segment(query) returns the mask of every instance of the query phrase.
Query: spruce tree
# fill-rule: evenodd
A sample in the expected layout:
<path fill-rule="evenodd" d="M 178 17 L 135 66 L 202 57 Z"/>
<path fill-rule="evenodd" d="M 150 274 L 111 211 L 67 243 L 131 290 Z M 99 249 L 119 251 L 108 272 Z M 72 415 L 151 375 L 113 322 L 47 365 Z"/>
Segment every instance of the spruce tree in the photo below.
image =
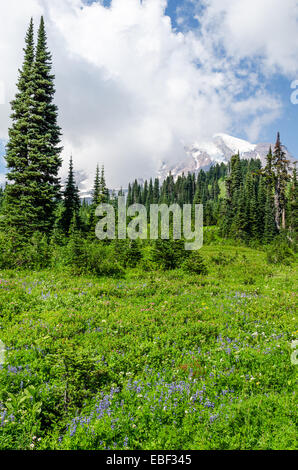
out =
<path fill-rule="evenodd" d="M 93 189 L 92 192 L 92 208 L 96 209 L 97 206 L 102 202 L 101 199 L 101 193 L 100 176 L 100 172 L 99 167 L 97 164 L 96 172 Z"/>
<path fill-rule="evenodd" d="M 182 264 L 182 269 L 187 272 L 192 274 L 201 275 L 206 275 L 208 272 L 208 270 L 204 260 L 199 251 L 195 251 L 191 253 L 190 254 Z"/>
<path fill-rule="evenodd" d="M 137 203 L 141 203 L 141 192 L 140 185 L 138 183 L 137 179 L 136 179 L 133 184 L 132 189 L 132 199 L 134 204 Z"/>
<path fill-rule="evenodd" d="M 240 156 L 239 153 L 231 157 L 231 172 L 230 176 L 231 182 L 231 196 L 233 199 L 233 193 L 237 190 L 239 190 L 241 183 L 242 179 L 241 166 Z"/>
<path fill-rule="evenodd" d="M 133 204 L 133 200 L 132 189 L 130 182 L 128 188 L 128 193 L 126 201 L 127 207 L 131 206 Z"/>
<path fill-rule="evenodd" d="M 57 108 L 53 103 L 55 90 L 53 81 L 54 77 L 51 73 L 51 56 L 47 49 L 44 22 L 42 17 L 40 25 L 36 50 L 34 55 L 33 24 L 32 19 L 26 37 L 25 58 L 18 84 L 18 92 L 15 99 L 12 103 L 12 126 L 9 132 L 9 139 L 6 158 L 8 170 L 7 179 L 13 183 L 7 186 L 5 201 L 5 211 L 4 224 L 8 230 L 24 240 L 31 236 L 34 231 L 49 232 L 53 226 L 55 208 L 60 195 L 60 187 L 58 174 L 61 164 L 60 154 L 61 150 L 58 146 L 60 139 L 60 129 L 57 124 Z"/>
<path fill-rule="evenodd" d="M 15 98 L 11 103 L 12 112 L 11 117 L 12 121 L 12 125 L 9 131 L 9 140 L 7 145 L 5 158 L 8 170 L 7 179 L 10 183 L 5 187 L 5 196 L 2 223 L 6 232 L 14 235 L 17 244 L 32 234 L 38 218 L 38 214 L 33 195 L 34 191 L 34 168 L 30 165 L 28 156 L 30 145 L 29 139 L 30 117 L 30 99 L 32 91 L 32 70 L 34 63 L 34 31 L 33 22 L 32 18 L 25 38 L 24 58 L 22 70 L 19 70 L 19 77 L 17 85 L 17 92 Z"/>
<path fill-rule="evenodd" d="M 146 207 L 148 220 L 149 222 L 150 216 L 150 205 L 153 204 L 153 183 L 151 178 L 148 187 L 148 191 L 146 201 Z"/>
<path fill-rule="evenodd" d="M 257 196 L 257 234 L 259 239 L 262 240 L 264 235 L 265 213 L 266 200 L 266 196 L 267 190 L 265 177 L 261 175 L 259 179 L 258 189 Z"/>
<path fill-rule="evenodd" d="M 64 207 L 62 224 L 65 234 L 69 233 L 70 228 L 73 218 L 76 218 L 76 224 L 79 229 L 80 225 L 79 218 L 80 202 L 79 191 L 76 185 L 74 175 L 73 166 L 73 162 L 72 157 L 70 159 L 68 176 L 64 192 L 64 199 L 63 203 Z"/>
<path fill-rule="evenodd" d="M 104 166 L 102 166 L 101 171 L 100 179 L 99 181 L 100 195 L 100 199 L 101 203 L 108 203 L 109 199 L 109 191 L 106 185 L 105 174 Z"/>
<path fill-rule="evenodd" d="M 84 241 L 80 230 L 77 223 L 77 218 L 75 214 L 74 214 L 70 224 L 69 235 L 68 249 L 69 257 L 69 261 L 75 274 L 81 274 L 84 270 L 86 266 L 87 262 L 86 256 L 86 252 L 84 248 Z"/>
<path fill-rule="evenodd" d="M 262 174 L 264 174 L 266 178 L 267 185 L 273 188 L 274 184 L 274 179 L 273 164 L 273 160 L 272 149 L 270 145 L 269 151 L 266 157 L 266 165 Z"/>
<path fill-rule="evenodd" d="M 142 193 L 142 204 L 145 205 L 146 205 L 147 201 L 148 193 L 148 181 L 146 180 L 144 184 L 144 185 Z"/>
<path fill-rule="evenodd" d="M 266 199 L 264 219 L 264 233 L 263 237 L 264 243 L 268 244 L 271 243 L 275 236 L 277 232 L 274 213 L 274 200 L 272 190 L 270 186 L 267 188 Z"/>
<path fill-rule="evenodd" d="M 197 184 L 196 186 L 196 190 L 194 195 L 193 204 L 193 205 L 200 204 L 201 204 L 201 191 L 199 186 Z M 182 203 L 183 205 L 183 200 Z"/>
<path fill-rule="evenodd" d="M 220 190 L 218 182 L 218 180 L 215 180 L 212 187 L 213 198 L 216 202 L 218 199 L 220 194 Z"/>
<path fill-rule="evenodd" d="M 2 187 L 0 187 L 0 212 L 1 214 L 2 204 L 3 204 L 4 192 Z"/>
<path fill-rule="evenodd" d="M 95 230 L 96 223 L 96 219 L 95 212 L 97 207 L 101 204 L 108 203 L 109 199 L 109 192 L 106 186 L 104 168 L 104 166 L 102 166 L 101 172 L 97 164 L 96 172 L 92 194 L 92 199 L 90 211 L 90 216 L 89 225 L 91 234 L 93 235 Z"/>
<path fill-rule="evenodd" d="M 246 209 L 245 218 L 247 222 L 247 232 L 249 237 L 253 238 L 257 238 L 258 229 L 257 220 L 257 204 L 255 186 L 254 179 L 251 171 L 251 167 L 248 165 L 248 170 L 246 175 L 244 192 L 245 192 Z"/>
<path fill-rule="evenodd" d="M 94 183 L 92 191 L 92 198 L 90 210 L 90 215 L 89 226 L 91 234 L 93 235 L 95 230 L 96 222 L 95 212 L 97 207 L 102 203 L 101 194 L 100 172 L 99 165 L 97 165 Z"/>
<path fill-rule="evenodd" d="M 160 190 L 159 179 L 157 178 L 155 178 L 153 189 L 153 204 L 158 204 L 159 202 L 160 194 Z"/>
<path fill-rule="evenodd" d="M 238 227 L 233 223 L 238 211 L 238 201 L 242 178 L 240 157 L 239 154 L 232 156 L 229 165 L 229 174 L 226 179 L 226 198 L 222 209 L 221 224 L 221 232 L 223 236 L 227 237 L 234 233 L 238 231 Z M 241 233 L 242 231 L 242 223 L 241 225 Z M 205 202 L 203 197 L 203 203 Z"/>
<path fill-rule="evenodd" d="M 60 181 L 58 177 L 58 173 L 62 163 L 60 155 L 62 149 L 59 146 L 60 142 L 61 130 L 57 123 L 58 115 L 57 106 L 53 103 L 55 92 L 54 80 L 55 76 L 52 73 L 52 58 L 47 46 L 47 39 L 45 29 L 44 21 L 42 16 L 39 27 L 35 59 L 32 71 L 32 75 L 33 91 L 30 106 L 29 153 L 29 159 L 35 170 L 35 188 L 33 196 L 35 205 L 39 208 L 39 229 L 46 232 L 50 230 L 53 223 L 55 207 L 60 197 Z"/>
<path fill-rule="evenodd" d="M 275 219 L 276 225 L 279 231 L 286 228 L 286 207 L 287 203 L 286 198 L 286 192 L 287 184 L 289 180 L 289 162 L 286 158 L 286 155 L 283 149 L 280 139 L 280 133 L 277 134 L 277 139 L 274 151 L 272 164 L 274 173 L 274 188 L 275 194 L 274 198 L 275 208 Z"/>
<path fill-rule="evenodd" d="M 298 229 L 298 196 L 297 173 L 296 166 L 293 170 L 293 174 L 289 194 L 288 203 L 289 235 L 290 241 L 297 243 Z"/>
<path fill-rule="evenodd" d="M 231 226 L 230 230 L 230 234 L 235 238 L 243 240 L 247 239 L 247 231 L 248 226 L 247 213 L 247 202 L 245 190 L 242 185 L 239 190 L 236 191 L 237 206 L 236 213 Z"/>

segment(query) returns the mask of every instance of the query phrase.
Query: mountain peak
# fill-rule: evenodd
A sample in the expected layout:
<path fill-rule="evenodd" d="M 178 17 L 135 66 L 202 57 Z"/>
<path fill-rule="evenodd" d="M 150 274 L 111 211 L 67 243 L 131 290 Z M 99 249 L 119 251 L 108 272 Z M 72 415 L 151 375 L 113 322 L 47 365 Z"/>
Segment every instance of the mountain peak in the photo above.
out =
<path fill-rule="evenodd" d="M 163 162 L 158 173 L 159 179 L 164 179 L 171 172 L 175 179 L 180 175 L 190 173 L 197 173 L 201 170 L 208 170 L 211 166 L 222 163 L 228 163 L 231 157 L 239 152 L 241 158 L 246 159 L 260 159 L 263 165 L 269 150 L 270 144 L 274 149 L 274 144 L 270 143 L 265 143 L 253 144 L 248 141 L 223 133 L 219 133 L 214 135 L 210 141 L 200 142 L 196 142 L 192 145 L 185 148 L 186 158 L 181 161 L 174 164 L 167 162 Z M 285 152 L 291 161 L 293 158 L 284 146 Z"/>

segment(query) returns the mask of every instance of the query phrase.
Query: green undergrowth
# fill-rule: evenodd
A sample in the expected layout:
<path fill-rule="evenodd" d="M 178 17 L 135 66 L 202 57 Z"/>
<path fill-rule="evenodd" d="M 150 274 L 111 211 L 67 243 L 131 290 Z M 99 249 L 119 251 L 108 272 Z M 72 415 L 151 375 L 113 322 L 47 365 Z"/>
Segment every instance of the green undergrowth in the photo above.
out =
<path fill-rule="evenodd" d="M 120 279 L 90 276 L 75 276 L 67 271 L 1 271 L 0 276 L 0 338 L 6 346 L 5 362 L 0 368 L 0 449 L 297 449 L 297 366 L 291 363 L 291 342 L 297 339 L 296 297 L 297 280 L 295 259 L 287 265 L 268 263 L 265 252 L 228 244 L 220 246 L 206 246 L 200 251 L 208 271 L 201 275 L 181 269 L 165 272 L 128 268 Z"/>

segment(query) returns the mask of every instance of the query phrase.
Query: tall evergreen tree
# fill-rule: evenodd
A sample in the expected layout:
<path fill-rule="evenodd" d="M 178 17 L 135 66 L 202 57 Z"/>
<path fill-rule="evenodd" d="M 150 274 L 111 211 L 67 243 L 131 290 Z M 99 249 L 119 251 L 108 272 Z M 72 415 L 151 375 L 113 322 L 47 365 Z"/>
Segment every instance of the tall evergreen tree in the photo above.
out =
<path fill-rule="evenodd" d="M 266 244 L 271 243 L 275 236 L 277 232 L 277 228 L 276 226 L 274 212 L 274 201 L 273 194 L 270 186 L 267 188 L 266 199 L 265 209 L 264 220 L 264 232 L 263 239 Z"/>
<path fill-rule="evenodd" d="M 79 227 L 80 225 L 79 220 L 80 200 L 78 187 L 76 186 L 73 169 L 73 161 L 71 156 L 70 160 L 68 177 L 65 188 L 64 193 L 64 199 L 63 203 L 64 207 L 62 224 L 65 233 L 68 234 L 70 229 L 71 224 L 74 218 L 76 218 L 76 226 Z"/>
<path fill-rule="evenodd" d="M 12 121 L 12 125 L 9 131 L 9 140 L 7 146 L 5 158 L 8 170 L 7 179 L 10 183 L 5 187 L 5 193 L 4 216 L 2 220 L 6 232 L 12 232 L 21 239 L 31 235 L 37 222 L 38 215 L 33 196 L 34 188 L 34 169 L 29 163 L 29 156 L 28 156 L 30 145 L 29 141 L 30 115 L 30 100 L 32 92 L 32 70 L 34 63 L 34 31 L 33 22 L 32 18 L 25 38 L 24 58 L 22 70 L 19 70 L 19 77 L 17 85 L 17 92 L 15 98 L 11 103 L 12 112 L 11 117 Z"/>
<path fill-rule="evenodd" d="M 277 139 L 273 155 L 273 160 L 272 164 L 274 173 L 274 188 L 275 194 L 274 198 L 275 208 L 275 220 L 278 230 L 286 228 L 286 192 L 287 184 L 289 180 L 289 162 L 286 158 L 286 154 L 283 149 L 280 139 L 280 133 L 277 134 Z"/>
<path fill-rule="evenodd" d="M 104 165 L 100 170 L 97 164 L 96 172 L 92 194 L 92 198 L 90 210 L 90 215 L 89 224 L 90 232 L 93 237 L 95 228 L 97 222 L 95 214 L 97 208 L 100 204 L 104 204 L 110 201 L 113 205 L 116 209 L 116 197 L 113 193 L 111 202 L 110 200 L 109 191 L 106 185 L 105 176 Z"/>
<path fill-rule="evenodd" d="M 158 204 L 160 195 L 160 190 L 159 179 L 157 178 L 155 178 L 153 189 L 153 204 Z"/>
<path fill-rule="evenodd" d="M 61 130 L 57 123 L 58 115 L 58 110 L 54 102 L 55 89 L 54 82 L 55 77 L 52 73 L 52 58 L 47 46 L 47 40 L 44 21 L 42 16 L 39 27 L 35 59 L 32 71 L 32 75 L 33 91 L 30 106 L 29 150 L 29 159 L 35 170 L 35 179 L 36 187 L 33 195 L 35 204 L 39 209 L 39 229 L 46 232 L 50 230 L 52 226 L 56 204 L 60 196 L 60 181 L 58 177 L 58 173 L 62 162 L 60 155 L 62 149 L 59 146 L 60 142 Z"/>
<path fill-rule="evenodd" d="M 131 206 L 133 203 L 132 187 L 130 183 L 129 182 L 128 189 L 128 193 L 126 201 L 127 207 Z"/>
<path fill-rule="evenodd" d="M 145 205 L 146 205 L 147 201 L 148 193 L 148 181 L 146 180 L 144 184 L 144 187 L 142 193 L 142 204 Z"/>
<path fill-rule="evenodd" d="M 109 191 L 106 185 L 105 174 L 104 166 L 102 166 L 101 170 L 100 181 L 99 179 L 100 198 L 100 202 L 103 203 L 108 203 L 109 199 Z"/>
<path fill-rule="evenodd" d="M 288 225 L 289 229 L 289 236 L 291 241 L 297 243 L 298 231 L 298 196 L 297 173 L 296 166 L 293 170 L 293 174 L 291 182 L 288 201 L 288 217 L 289 221 Z"/>
<path fill-rule="evenodd" d="M 152 179 L 150 179 L 148 187 L 148 191 L 146 201 L 146 207 L 148 219 L 149 221 L 150 215 L 150 205 L 153 204 L 153 184 Z"/>
<path fill-rule="evenodd" d="M 55 207 L 60 195 L 60 187 L 58 173 L 61 163 L 60 155 L 61 149 L 58 145 L 60 141 L 60 129 L 57 124 L 57 108 L 53 103 L 55 90 L 54 85 L 54 77 L 51 73 L 51 56 L 47 49 L 44 22 L 42 17 L 39 29 L 37 47 L 34 55 L 33 23 L 32 19 L 26 37 L 25 57 L 23 66 L 18 83 L 18 91 L 15 99 L 12 103 L 12 126 L 9 132 L 9 139 L 6 158 L 8 170 L 7 178 L 12 183 L 7 186 L 5 201 L 5 212 L 4 223 L 7 229 L 20 237 L 27 238 L 36 230 L 47 233 L 53 228 Z"/>
<path fill-rule="evenodd" d="M 229 173 L 226 179 L 226 198 L 222 209 L 221 218 L 221 232 L 223 236 L 229 236 L 233 230 L 234 234 L 238 229 L 233 222 L 237 214 L 238 210 L 238 203 L 239 193 L 241 185 L 242 177 L 241 165 L 239 153 L 236 155 L 232 156 L 229 165 Z M 238 214 L 238 218 L 240 218 L 240 214 Z"/>
<path fill-rule="evenodd" d="M 0 212 L 1 214 L 2 204 L 3 204 L 4 192 L 2 187 L 0 187 Z"/>
<path fill-rule="evenodd" d="M 259 180 L 257 198 L 257 229 L 258 239 L 263 240 L 264 233 L 265 215 L 266 199 L 267 189 L 265 177 L 261 175 Z"/>
<path fill-rule="evenodd" d="M 247 239 L 248 226 L 247 213 L 247 202 L 245 189 L 242 185 L 239 190 L 236 191 L 237 197 L 237 207 L 235 216 L 231 227 L 230 234 L 237 238 L 244 240 Z"/>
<path fill-rule="evenodd" d="M 94 184 L 92 192 L 92 209 L 96 209 L 97 206 L 102 202 L 101 197 L 101 191 L 100 172 L 98 164 L 96 168 L 96 173 L 95 177 Z"/>
<path fill-rule="evenodd" d="M 253 238 L 257 238 L 258 233 L 257 214 L 257 205 L 255 185 L 254 179 L 250 168 L 252 167 L 248 166 L 248 170 L 246 175 L 245 184 L 245 190 L 244 188 L 246 205 L 245 212 L 245 218 L 247 222 L 247 232 L 249 237 Z"/>
<path fill-rule="evenodd" d="M 242 179 L 241 164 L 240 157 L 239 153 L 231 157 L 231 172 L 230 176 L 231 182 L 231 196 L 233 199 L 233 195 L 235 191 L 240 189 L 240 187 Z"/>
<path fill-rule="evenodd" d="M 273 160 L 272 149 L 270 145 L 269 151 L 266 157 L 266 165 L 263 172 L 261 172 L 265 175 L 266 179 L 267 185 L 273 188 L 274 184 L 274 179 L 273 164 Z"/>
<path fill-rule="evenodd" d="M 104 168 L 100 171 L 99 165 L 97 165 L 94 183 L 92 191 L 92 198 L 90 210 L 90 217 L 89 226 L 93 236 L 96 224 L 96 219 L 95 212 L 97 207 L 101 204 L 107 202 L 106 197 L 106 192 L 104 172 Z"/>

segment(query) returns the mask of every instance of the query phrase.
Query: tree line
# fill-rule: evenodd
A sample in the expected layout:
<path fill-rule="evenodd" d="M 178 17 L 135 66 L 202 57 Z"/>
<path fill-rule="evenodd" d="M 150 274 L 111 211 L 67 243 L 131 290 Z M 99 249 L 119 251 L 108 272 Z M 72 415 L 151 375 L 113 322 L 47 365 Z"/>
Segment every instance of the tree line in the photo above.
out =
<path fill-rule="evenodd" d="M 2 258 L 8 257 L 20 250 L 24 257 L 24 247 L 35 246 L 38 239 L 41 252 L 50 244 L 66 245 L 70 240 L 73 251 L 79 260 L 82 240 L 87 239 L 99 244 L 95 237 L 95 228 L 97 221 L 95 210 L 100 203 L 111 203 L 117 208 L 117 196 L 125 194 L 121 189 L 117 194 L 107 189 L 104 168 L 97 166 L 93 185 L 91 201 L 82 200 L 76 184 L 73 157 L 70 158 L 68 176 L 63 189 L 58 174 L 62 163 L 61 130 L 58 124 L 58 109 L 54 102 L 55 88 L 51 54 L 48 49 L 44 20 L 41 18 L 37 34 L 36 46 L 34 40 L 34 26 L 32 18 L 25 38 L 24 59 L 17 83 L 17 92 L 12 104 L 11 124 L 5 158 L 7 166 L 7 183 L 4 189 L 0 188 L 0 228 L 1 244 L 5 246 Z M 171 173 L 162 182 L 157 178 L 140 183 L 136 180 L 128 185 L 127 207 L 136 202 L 145 205 L 149 215 L 150 204 L 204 204 L 204 225 L 218 227 L 221 236 L 248 242 L 252 240 L 267 244 L 272 242 L 276 236 L 283 234 L 286 240 L 294 247 L 297 240 L 297 182 L 296 169 L 291 168 L 278 134 L 274 150 L 270 148 L 266 160 L 266 166 L 262 168 L 260 160 L 241 160 L 239 153 L 232 156 L 229 164 L 216 164 L 207 171 L 179 176 L 175 179 Z M 134 257 L 138 258 L 136 244 L 128 242 Z M 172 249 L 168 244 L 168 258 Z M 120 250 L 120 241 L 115 249 Z M 159 245 L 159 251 L 164 249 Z"/>
<path fill-rule="evenodd" d="M 297 177 L 296 168 L 292 168 L 284 150 L 278 133 L 274 151 L 270 147 L 266 160 L 266 164 L 263 169 L 260 159 L 242 160 L 239 154 L 233 155 L 228 165 L 218 163 L 207 171 L 200 170 L 197 176 L 195 174 L 181 175 L 175 181 L 171 173 L 161 184 L 158 178 L 139 184 L 137 180 L 129 184 L 127 200 L 128 204 L 139 203 L 146 205 L 149 209 L 150 204 L 194 204 L 204 204 L 204 225 L 217 225 L 223 237 L 239 239 L 244 241 L 255 240 L 268 244 L 279 234 L 284 233 L 292 243 L 297 238 Z"/>

